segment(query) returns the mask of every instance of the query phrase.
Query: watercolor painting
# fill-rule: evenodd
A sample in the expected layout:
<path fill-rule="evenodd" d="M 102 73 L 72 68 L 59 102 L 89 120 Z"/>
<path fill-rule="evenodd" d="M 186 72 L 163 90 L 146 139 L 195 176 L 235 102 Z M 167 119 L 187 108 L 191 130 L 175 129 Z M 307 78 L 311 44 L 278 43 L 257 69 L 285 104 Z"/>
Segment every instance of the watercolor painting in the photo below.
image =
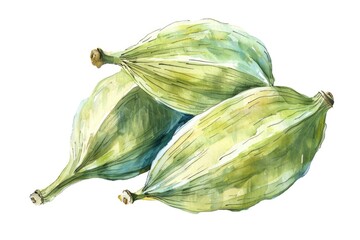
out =
<path fill-rule="evenodd" d="M 187 0 L 175 2 L 155 1 L 20 1 L 1 1 L 2 38 L 1 79 L 1 124 L 2 196 L 0 200 L 2 226 L 0 239 L 62 239 L 71 238 L 92 240 L 107 239 L 256 239 L 297 240 L 310 238 L 323 239 L 360 239 L 356 218 L 360 215 L 359 173 L 359 78 L 357 72 L 360 53 L 359 8 L 355 1 L 197 1 Z"/>
<path fill-rule="evenodd" d="M 51 201 L 68 186 L 79 181 L 91 178 L 101 178 L 111 180 L 122 180 L 134 177 L 149 170 L 145 186 L 136 192 L 125 190 L 118 197 L 125 205 L 141 199 L 155 199 L 175 208 L 194 213 L 221 210 L 239 211 L 249 208 L 266 199 L 271 199 L 285 192 L 293 183 L 306 174 L 315 155 L 324 140 L 326 113 L 334 105 L 334 97 L 330 92 L 320 91 L 313 97 L 306 96 L 289 87 L 277 86 L 272 71 L 271 57 L 263 42 L 238 27 L 211 19 L 176 22 L 149 34 L 138 43 L 122 51 L 108 52 L 98 48 L 91 52 L 91 62 L 98 68 L 105 64 L 119 65 L 119 72 L 99 82 L 90 97 L 82 102 L 74 118 L 69 162 L 56 180 L 47 187 L 30 195 L 32 202 L 39 205 Z"/>

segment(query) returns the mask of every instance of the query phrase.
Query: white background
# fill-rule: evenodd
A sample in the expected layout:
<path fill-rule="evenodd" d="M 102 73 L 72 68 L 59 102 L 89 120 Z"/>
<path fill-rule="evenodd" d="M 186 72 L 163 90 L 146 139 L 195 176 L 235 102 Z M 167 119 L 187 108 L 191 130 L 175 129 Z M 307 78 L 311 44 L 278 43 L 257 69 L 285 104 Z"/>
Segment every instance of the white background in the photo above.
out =
<path fill-rule="evenodd" d="M 0 64 L 0 124 L 1 177 L 0 206 L 0 239 L 219 239 L 359 239 L 359 204 L 360 163 L 359 101 L 360 61 L 359 43 L 359 8 L 354 1 L 246 1 L 153 1 L 52 1 L 15 1 L 0 2 L 1 49 Z M 118 70 L 116 66 L 105 66 L 99 70 L 92 66 L 89 58 L 90 50 L 97 47 L 107 50 L 122 50 L 134 44 L 148 33 L 178 20 L 196 20 L 209 17 L 241 27 L 264 42 L 270 52 L 273 62 L 276 85 L 287 85 L 309 96 L 313 96 L 320 90 L 331 91 L 335 98 L 335 107 L 328 112 L 326 137 L 307 175 L 294 184 L 287 192 L 272 200 L 264 201 L 248 210 L 239 212 L 219 211 L 210 213 L 192 214 L 175 209 L 155 201 L 139 201 L 131 206 L 125 206 L 118 201 L 117 196 L 123 189 L 138 190 L 144 183 L 146 174 L 131 180 L 113 182 L 96 179 L 84 181 L 68 188 L 52 202 L 42 206 L 34 206 L 28 197 L 35 189 L 44 187 L 55 179 L 68 160 L 72 119 L 80 101 L 88 96 L 98 81 Z"/>

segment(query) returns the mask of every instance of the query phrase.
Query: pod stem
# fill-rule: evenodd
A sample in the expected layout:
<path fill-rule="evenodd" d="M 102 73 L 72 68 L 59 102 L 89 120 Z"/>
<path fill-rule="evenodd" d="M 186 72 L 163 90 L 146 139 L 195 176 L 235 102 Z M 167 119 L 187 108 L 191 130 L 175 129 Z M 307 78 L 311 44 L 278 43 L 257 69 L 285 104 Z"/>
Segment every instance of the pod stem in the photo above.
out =
<path fill-rule="evenodd" d="M 130 204 L 131 204 L 135 201 L 140 199 L 144 199 L 147 198 L 145 194 L 143 194 L 133 193 L 128 190 L 124 190 L 120 195 L 118 195 L 119 200 L 125 204 L 125 205 Z"/>
<path fill-rule="evenodd" d="M 90 57 L 92 64 L 99 68 L 103 65 L 106 64 L 112 64 L 119 65 L 121 66 L 123 61 L 121 59 L 119 55 L 121 54 L 117 53 L 113 54 L 105 53 L 102 49 L 98 48 L 91 51 Z"/>
<path fill-rule="evenodd" d="M 58 179 L 52 183 L 47 187 L 41 190 L 37 190 L 33 193 L 30 196 L 31 201 L 36 205 L 40 205 L 50 201 L 63 191 L 66 187 L 80 180 L 80 179 L 74 176 L 67 179 L 62 180 L 64 181 L 59 181 Z"/>
<path fill-rule="evenodd" d="M 331 92 L 328 92 L 320 91 L 321 94 L 325 100 L 329 105 L 331 107 L 333 107 L 334 103 L 334 98 Z"/>
<path fill-rule="evenodd" d="M 50 201 L 63 191 L 65 188 L 74 183 L 87 178 L 88 176 L 85 174 L 81 173 L 73 174 L 69 174 L 69 168 L 71 168 L 71 165 L 68 165 L 61 173 L 57 179 L 45 188 L 41 190 L 37 190 L 33 193 L 30 196 L 31 201 L 36 205 L 40 205 Z"/>
<path fill-rule="evenodd" d="M 30 196 L 31 201 L 36 205 L 40 205 L 44 203 L 44 199 L 40 190 L 35 190 L 34 193 L 33 192 Z"/>

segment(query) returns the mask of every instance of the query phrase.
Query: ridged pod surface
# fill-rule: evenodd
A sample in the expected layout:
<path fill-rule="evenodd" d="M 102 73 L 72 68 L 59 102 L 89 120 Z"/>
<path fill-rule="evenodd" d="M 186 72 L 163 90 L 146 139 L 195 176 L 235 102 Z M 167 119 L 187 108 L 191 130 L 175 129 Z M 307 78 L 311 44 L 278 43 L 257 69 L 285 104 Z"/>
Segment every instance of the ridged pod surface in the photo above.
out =
<path fill-rule="evenodd" d="M 158 152 L 171 138 L 179 125 L 186 121 L 189 117 L 175 111 L 156 101 L 135 84 L 132 79 L 124 70 L 99 82 L 90 97 L 82 102 L 74 119 L 71 140 L 71 152 L 69 162 L 56 180 L 47 187 L 41 190 L 37 190 L 30 196 L 35 205 L 50 201 L 66 187 L 80 180 L 97 177 L 111 180 L 126 179 L 136 176 L 148 170 L 152 161 Z"/>
<path fill-rule="evenodd" d="M 209 19 L 197 21 L 182 21 L 173 23 L 162 29 L 148 35 L 136 45 L 118 53 L 106 53 L 100 49 L 94 49 L 91 55 L 93 64 L 99 67 L 103 64 L 108 63 L 121 65 L 130 73 L 141 88 L 156 99 L 168 106 L 178 111 L 189 114 L 196 115 L 203 112 L 218 103 L 243 91 L 254 87 L 269 86 L 273 85 L 272 63 L 268 52 L 263 43 L 259 40 L 237 27 Z"/>
<path fill-rule="evenodd" d="M 181 128 L 153 162 L 145 186 L 135 194 L 126 190 L 119 197 L 123 202 L 127 203 L 142 199 L 157 199 L 173 207 L 192 212 L 200 212 L 224 209 L 237 211 L 248 208 L 265 199 L 270 199 L 282 193 L 306 173 L 315 154 L 321 145 L 324 135 L 326 113 L 333 104 L 333 96 L 329 93 L 321 92 L 311 98 L 305 96 L 289 88 L 283 87 L 262 87 L 246 91 L 213 107 L 206 112 L 195 117 Z"/>

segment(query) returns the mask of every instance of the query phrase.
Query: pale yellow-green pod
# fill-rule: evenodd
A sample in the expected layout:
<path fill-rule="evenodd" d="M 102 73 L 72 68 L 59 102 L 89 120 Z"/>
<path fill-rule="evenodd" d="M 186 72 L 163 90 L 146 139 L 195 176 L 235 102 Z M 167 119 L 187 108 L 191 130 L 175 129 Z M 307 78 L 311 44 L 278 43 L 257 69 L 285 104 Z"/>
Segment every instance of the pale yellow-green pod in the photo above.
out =
<path fill-rule="evenodd" d="M 232 210 L 236 211 L 246 209 L 265 199 L 272 199 L 287 190 L 296 180 L 305 175 L 324 138 L 326 112 L 333 106 L 333 96 L 329 93 L 320 92 L 311 98 L 285 87 L 262 87 L 246 91 L 224 101 L 186 123 L 174 136 L 164 149 L 162 149 L 152 164 L 145 186 L 134 194 L 127 190 L 119 196 L 120 200 L 126 203 L 131 203 L 140 199 L 153 199 L 161 201 L 173 207 L 192 212 L 200 212 L 220 210 Z"/>
<path fill-rule="evenodd" d="M 123 51 L 115 53 L 108 53 L 98 49 L 93 50 L 91 55 L 92 63 L 98 67 L 107 63 L 120 65 L 130 74 L 141 88 L 155 99 L 176 110 L 188 114 L 197 115 L 222 101 L 250 88 L 273 85 L 274 79 L 272 72 L 272 65 L 270 56 L 264 44 L 258 39 L 235 26 L 210 19 L 205 19 L 198 21 L 182 21 L 173 23 L 148 35 L 137 44 Z"/>

